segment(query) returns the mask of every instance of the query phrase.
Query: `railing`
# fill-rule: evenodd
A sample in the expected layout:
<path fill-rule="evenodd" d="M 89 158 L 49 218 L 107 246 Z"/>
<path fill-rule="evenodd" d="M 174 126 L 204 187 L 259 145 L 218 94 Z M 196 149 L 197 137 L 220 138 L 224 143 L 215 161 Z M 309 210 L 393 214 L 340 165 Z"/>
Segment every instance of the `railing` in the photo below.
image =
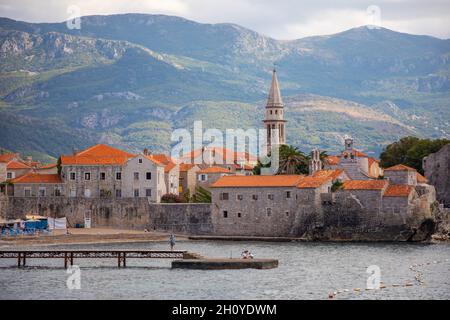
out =
<path fill-rule="evenodd" d="M 19 250 L 15 251 L 5 250 L 0 250 L 0 259 L 17 259 L 17 267 L 25 266 L 27 259 L 64 259 L 64 267 L 67 268 L 68 264 L 73 265 L 75 259 L 117 259 L 118 263 L 118 267 L 126 267 L 126 258 L 153 259 L 183 259 L 188 252 L 186 251 L 170 251 L 136 250 L 47 250 L 43 251 L 33 250 Z"/>

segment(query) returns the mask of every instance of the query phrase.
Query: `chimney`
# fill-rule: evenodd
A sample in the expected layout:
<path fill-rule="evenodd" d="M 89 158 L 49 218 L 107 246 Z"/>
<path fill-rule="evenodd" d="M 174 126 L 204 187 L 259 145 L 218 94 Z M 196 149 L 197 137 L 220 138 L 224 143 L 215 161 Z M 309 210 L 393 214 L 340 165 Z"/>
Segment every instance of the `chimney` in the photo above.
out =
<path fill-rule="evenodd" d="M 143 151 L 143 153 L 146 157 L 147 156 L 149 155 L 149 151 L 146 147 Z"/>
<path fill-rule="evenodd" d="M 79 151 L 75 148 L 72 149 L 73 156 L 77 156 L 76 155 L 78 152 Z"/>
<path fill-rule="evenodd" d="M 32 160 L 32 156 L 27 156 L 26 161 L 27 165 L 31 166 Z"/>

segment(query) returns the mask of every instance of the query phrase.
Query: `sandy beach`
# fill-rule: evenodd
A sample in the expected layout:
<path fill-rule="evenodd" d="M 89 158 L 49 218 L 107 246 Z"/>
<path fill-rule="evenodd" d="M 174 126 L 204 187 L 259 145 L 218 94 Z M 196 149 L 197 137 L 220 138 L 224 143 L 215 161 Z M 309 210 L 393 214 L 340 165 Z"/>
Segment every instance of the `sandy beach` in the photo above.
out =
<path fill-rule="evenodd" d="M 156 232 L 147 232 L 135 230 L 100 228 L 82 229 L 84 228 L 68 228 L 68 235 L 62 230 L 57 230 L 51 235 L 44 235 L 32 236 L 26 235 L 2 237 L 0 239 L 0 247 L 21 246 L 55 245 L 68 244 L 82 244 L 105 243 L 119 243 L 159 241 L 168 241 L 170 234 L 168 233 Z M 177 240 L 189 240 L 186 236 L 177 235 Z"/>

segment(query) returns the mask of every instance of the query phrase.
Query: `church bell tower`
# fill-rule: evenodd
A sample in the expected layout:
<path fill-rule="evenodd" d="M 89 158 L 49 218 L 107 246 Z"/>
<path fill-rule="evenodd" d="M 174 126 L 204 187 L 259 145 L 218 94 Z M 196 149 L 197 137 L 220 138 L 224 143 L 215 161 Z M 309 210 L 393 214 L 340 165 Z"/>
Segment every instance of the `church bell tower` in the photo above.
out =
<path fill-rule="evenodd" d="M 277 76 L 275 68 L 273 71 L 272 82 L 267 102 L 266 107 L 265 119 L 263 120 L 265 127 L 267 131 L 267 145 L 268 151 L 275 145 L 282 145 L 286 143 L 285 134 L 285 123 L 287 122 L 284 118 L 284 106 L 281 95 L 280 91 L 279 84 Z"/>

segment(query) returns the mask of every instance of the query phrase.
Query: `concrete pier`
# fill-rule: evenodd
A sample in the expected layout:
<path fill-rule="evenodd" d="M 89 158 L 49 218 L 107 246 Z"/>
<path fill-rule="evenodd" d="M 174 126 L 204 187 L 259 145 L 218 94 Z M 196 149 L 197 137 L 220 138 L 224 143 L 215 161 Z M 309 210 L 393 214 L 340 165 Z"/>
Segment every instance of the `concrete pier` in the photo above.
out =
<path fill-rule="evenodd" d="M 272 269 L 278 267 L 278 260 L 274 259 L 228 259 L 190 259 L 176 260 L 172 261 L 172 268 L 187 269 L 214 270 L 239 269 Z"/>

